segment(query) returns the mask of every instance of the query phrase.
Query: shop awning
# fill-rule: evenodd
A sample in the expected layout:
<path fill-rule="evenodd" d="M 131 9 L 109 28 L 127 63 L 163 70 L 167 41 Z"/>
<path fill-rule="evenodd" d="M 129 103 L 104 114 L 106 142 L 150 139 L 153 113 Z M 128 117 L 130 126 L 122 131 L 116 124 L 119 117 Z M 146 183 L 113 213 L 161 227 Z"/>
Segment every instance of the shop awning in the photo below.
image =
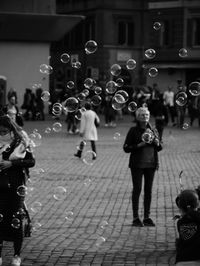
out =
<path fill-rule="evenodd" d="M 50 42 L 59 40 L 77 24 L 84 19 L 84 16 L 76 15 L 57 15 L 43 14 L 21 13 L 0 13 L 0 41 L 31 41 Z"/>

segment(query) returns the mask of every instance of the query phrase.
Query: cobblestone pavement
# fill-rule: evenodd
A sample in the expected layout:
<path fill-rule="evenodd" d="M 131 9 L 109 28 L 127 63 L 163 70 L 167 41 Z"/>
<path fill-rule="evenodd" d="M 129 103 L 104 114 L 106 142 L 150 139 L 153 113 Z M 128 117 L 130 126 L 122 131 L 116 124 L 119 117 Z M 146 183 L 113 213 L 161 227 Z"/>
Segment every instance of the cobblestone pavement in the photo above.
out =
<path fill-rule="evenodd" d="M 178 174 L 183 169 L 183 184 L 185 188 L 194 188 L 199 184 L 200 130 L 196 127 L 185 130 L 169 127 L 164 130 L 164 149 L 160 153 L 160 167 L 155 176 L 151 214 L 152 219 L 156 222 L 156 228 L 137 228 L 131 226 L 132 221 L 131 196 L 132 186 L 128 162 L 129 155 L 123 152 L 122 147 L 127 132 L 131 124 L 132 117 L 128 117 L 123 121 L 119 122 L 116 128 L 106 128 L 102 126 L 98 129 L 99 137 L 97 148 L 98 157 L 93 165 L 87 165 L 81 160 L 73 156 L 80 139 L 78 135 L 70 135 L 66 133 L 66 125 L 63 120 L 59 121 L 63 126 L 60 132 L 45 133 L 46 127 L 51 127 L 55 121 L 35 122 L 27 122 L 25 127 L 29 134 L 36 128 L 42 136 L 42 141 L 37 140 L 38 146 L 35 151 L 37 164 L 31 171 L 31 181 L 28 186 L 27 204 L 34 224 L 34 231 L 32 237 L 25 239 L 22 254 L 22 266 L 34 265 L 39 266 L 80 266 L 93 266 L 152 265 L 174 265 L 175 248 L 174 244 L 176 236 L 175 226 L 172 218 L 178 211 L 174 201 L 180 189 Z M 12 255 L 12 243 L 6 243 L 3 254 L 4 265 L 9 265 Z M 91 150 L 88 142 L 84 151 Z M 140 206 L 142 219 L 142 196 Z M 120 133 L 120 137 L 115 136 L 115 133 Z"/>

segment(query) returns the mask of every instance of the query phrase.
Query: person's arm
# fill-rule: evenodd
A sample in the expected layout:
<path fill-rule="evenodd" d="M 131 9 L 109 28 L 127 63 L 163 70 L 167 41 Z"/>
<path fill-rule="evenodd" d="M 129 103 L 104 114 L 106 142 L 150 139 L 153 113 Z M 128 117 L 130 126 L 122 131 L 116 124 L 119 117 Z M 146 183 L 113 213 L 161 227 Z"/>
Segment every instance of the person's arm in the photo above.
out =
<path fill-rule="evenodd" d="M 34 166 L 35 164 L 35 159 L 32 153 L 27 151 L 26 154 L 25 158 L 23 158 L 11 160 L 12 166 L 13 167 L 21 167 L 30 168 Z"/>
<path fill-rule="evenodd" d="M 146 146 L 146 143 L 142 141 L 139 143 L 133 142 L 135 141 L 135 137 L 134 130 L 132 127 L 128 132 L 128 133 L 125 140 L 123 147 L 124 152 L 128 153 L 133 152 L 133 151 L 143 147 Z"/>

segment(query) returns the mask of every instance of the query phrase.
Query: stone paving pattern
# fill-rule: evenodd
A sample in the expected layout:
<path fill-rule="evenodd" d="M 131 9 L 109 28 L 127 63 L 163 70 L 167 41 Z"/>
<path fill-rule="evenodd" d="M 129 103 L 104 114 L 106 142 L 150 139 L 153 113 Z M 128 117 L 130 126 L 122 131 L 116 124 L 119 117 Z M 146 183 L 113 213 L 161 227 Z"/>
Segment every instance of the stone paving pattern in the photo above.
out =
<path fill-rule="evenodd" d="M 70 135 L 66 133 L 66 125 L 63 118 L 60 122 L 63 126 L 61 132 L 45 133 L 45 129 L 52 126 L 55 121 L 51 120 L 40 122 L 26 122 L 25 128 L 29 134 L 36 128 L 42 136 L 42 144 L 35 149 L 36 165 L 31 171 L 31 180 L 26 201 L 35 229 L 32 236 L 25 239 L 22 252 L 22 266 L 29 266 L 80 266 L 101 266 L 166 265 L 174 265 L 176 229 L 172 217 L 178 213 L 174 200 L 180 190 L 178 174 L 183 169 L 183 184 L 185 188 L 195 188 L 199 183 L 200 172 L 199 168 L 200 150 L 200 129 L 196 126 L 185 130 L 169 127 L 165 128 L 164 135 L 164 149 L 159 153 L 160 161 L 160 167 L 155 176 L 151 213 L 151 217 L 157 223 L 155 228 L 147 227 L 139 228 L 131 226 L 132 218 L 131 198 L 132 186 L 130 172 L 128 165 L 129 154 L 124 153 L 122 147 L 127 132 L 132 123 L 132 117 L 127 116 L 124 121 L 118 122 L 117 128 L 105 128 L 102 120 L 102 126 L 98 129 L 99 137 L 97 144 L 97 159 L 92 166 L 87 165 L 73 155 L 80 140 L 79 135 Z M 3 252 L 4 265 L 9 265 L 13 253 L 12 244 L 7 242 Z M 60 199 L 56 200 L 53 196 L 58 185 L 66 188 L 67 193 L 58 195 Z M 33 209 L 35 202 L 41 202 L 42 209 L 37 211 Z M 116 140 L 113 137 L 116 132 L 120 132 L 120 138 Z M 140 206 L 142 219 L 143 208 L 141 194 Z M 71 217 L 65 218 L 70 211 L 74 213 Z M 91 150 L 88 142 L 84 150 Z M 42 174 L 40 169 L 45 170 Z"/>

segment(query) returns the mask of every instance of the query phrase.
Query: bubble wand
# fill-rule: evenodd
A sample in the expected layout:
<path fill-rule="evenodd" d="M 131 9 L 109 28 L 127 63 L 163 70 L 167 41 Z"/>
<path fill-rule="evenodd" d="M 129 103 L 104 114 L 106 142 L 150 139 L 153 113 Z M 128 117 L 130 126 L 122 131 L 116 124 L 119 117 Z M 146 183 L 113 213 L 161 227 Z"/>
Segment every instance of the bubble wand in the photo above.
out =
<path fill-rule="evenodd" d="M 181 170 L 179 174 L 179 178 L 180 190 L 182 193 L 183 189 L 182 178 L 183 170 Z"/>

